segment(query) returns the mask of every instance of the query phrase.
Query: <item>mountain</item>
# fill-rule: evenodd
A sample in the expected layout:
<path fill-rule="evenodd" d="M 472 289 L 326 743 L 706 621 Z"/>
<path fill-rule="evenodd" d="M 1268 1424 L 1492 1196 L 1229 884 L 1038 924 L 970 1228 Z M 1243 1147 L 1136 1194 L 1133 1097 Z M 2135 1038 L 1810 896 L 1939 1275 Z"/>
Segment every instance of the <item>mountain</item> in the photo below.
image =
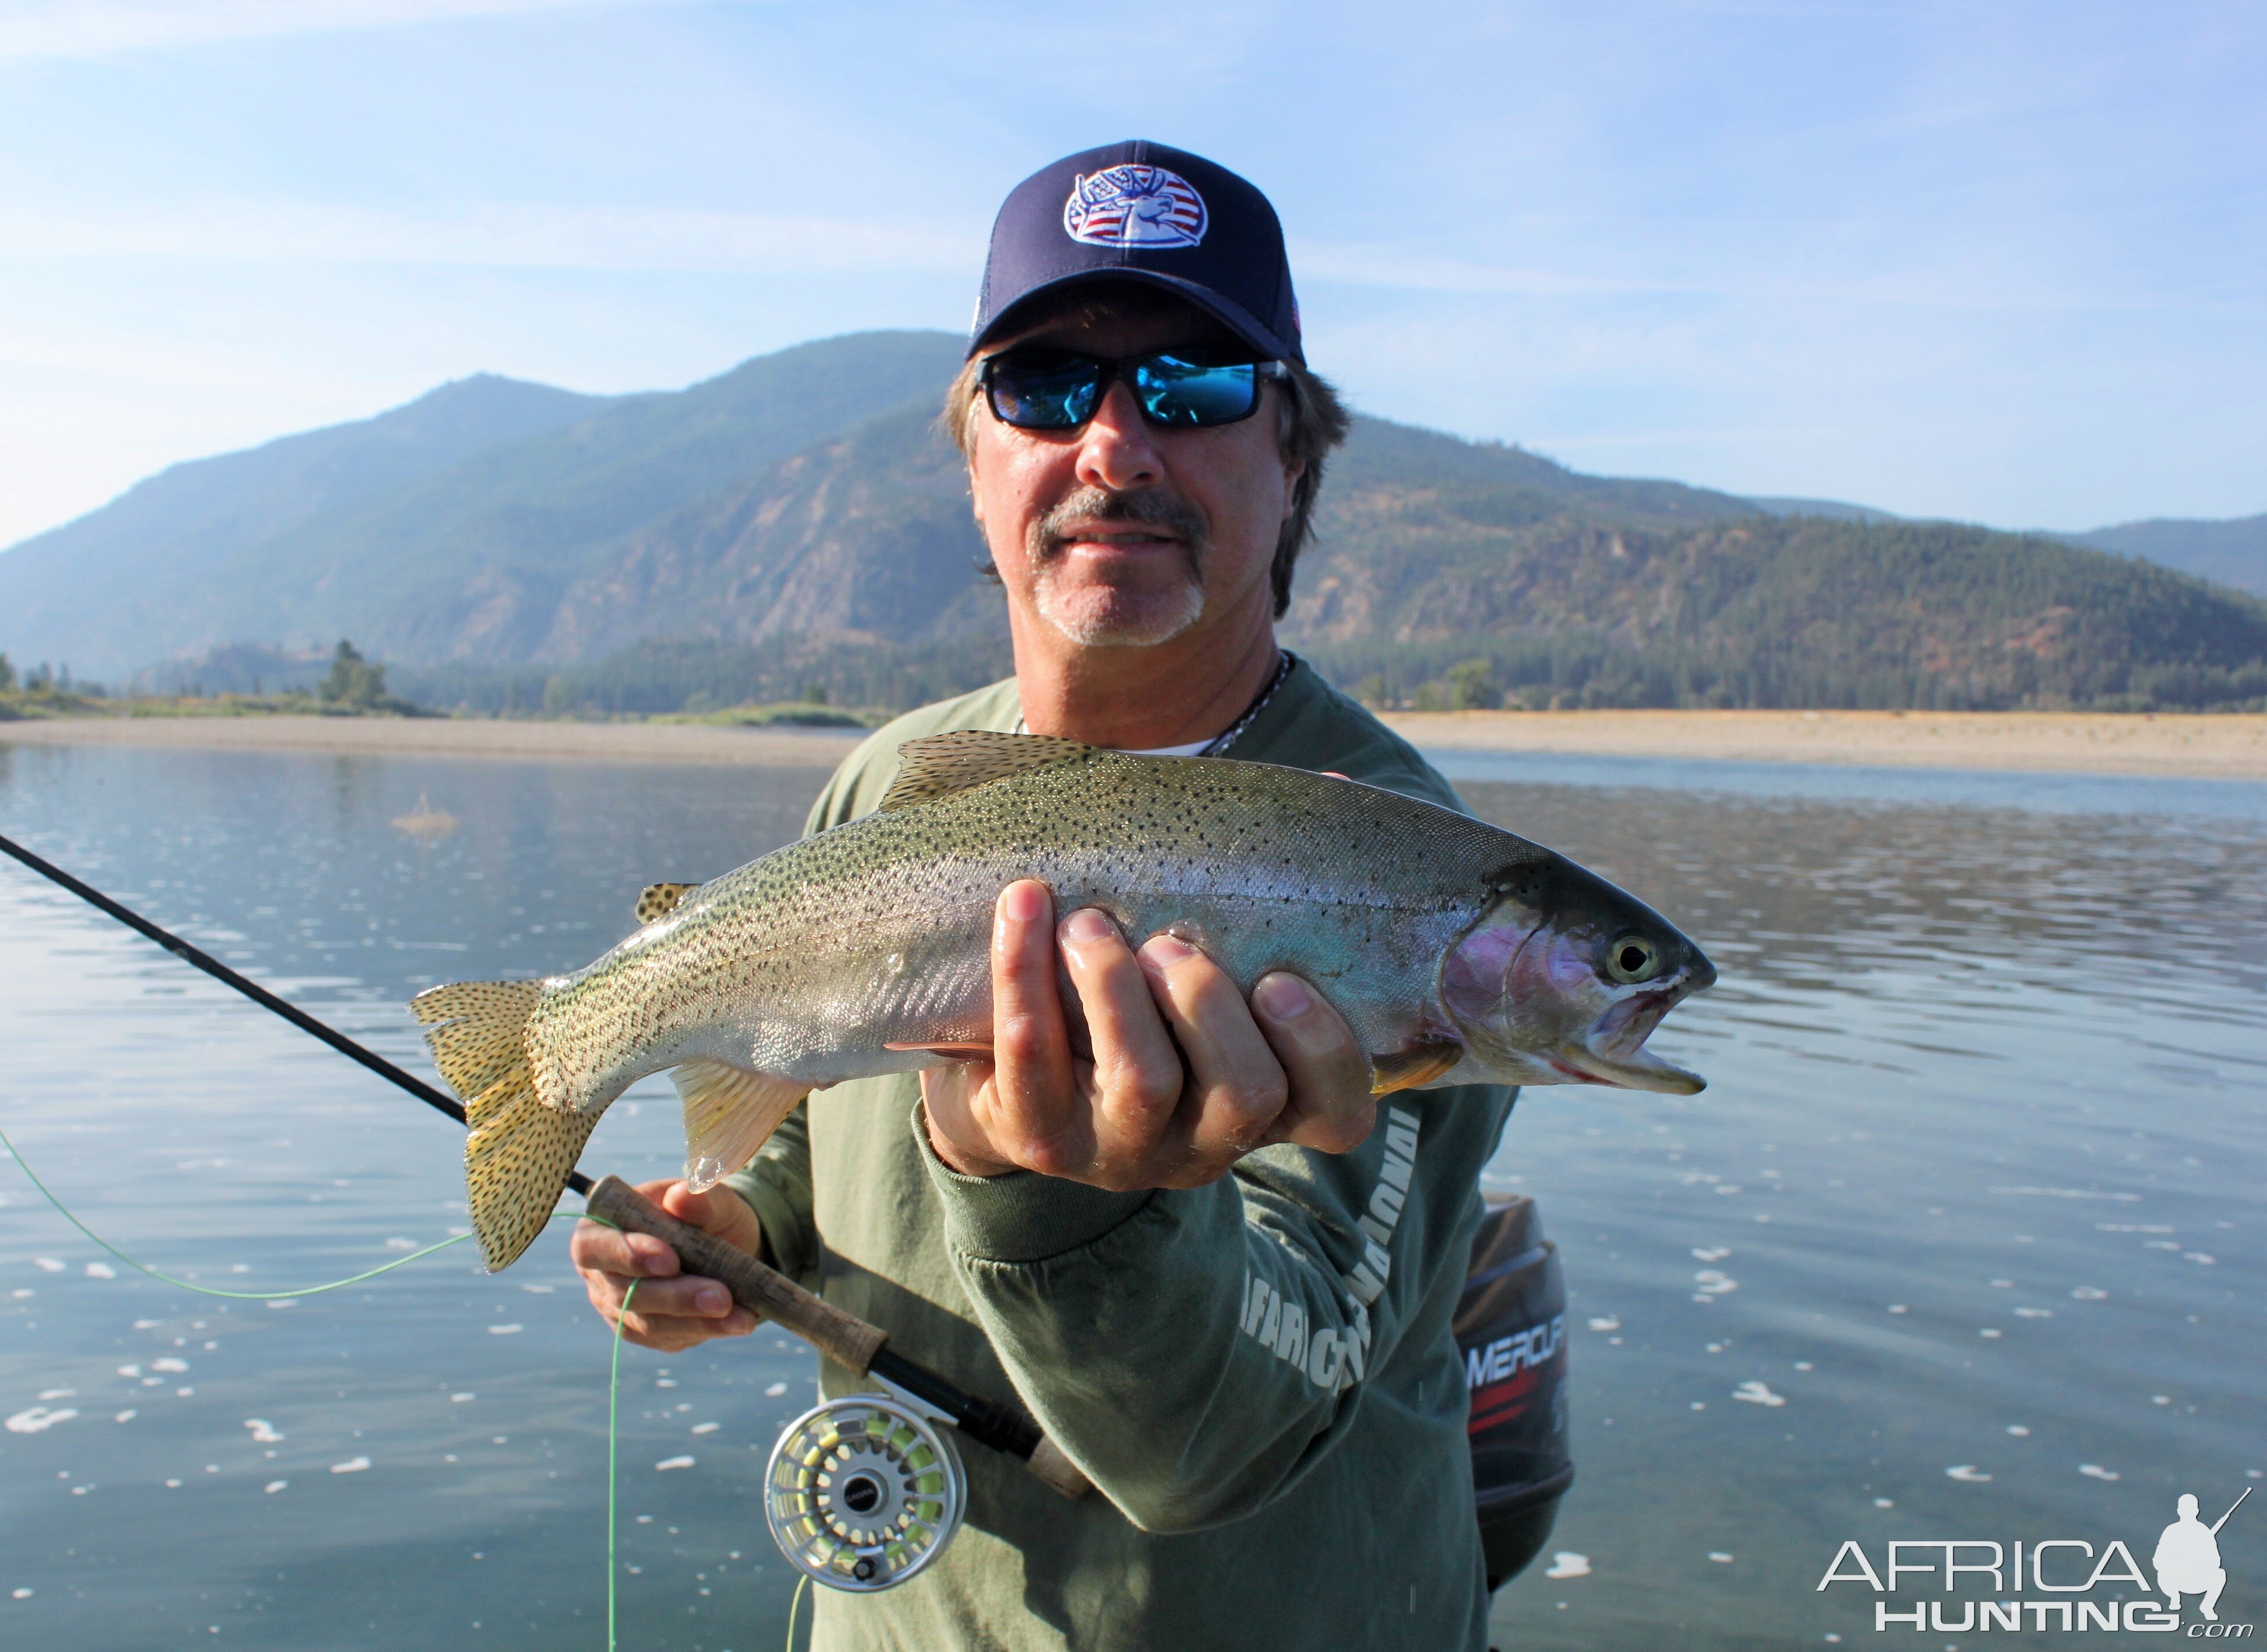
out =
<path fill-rule="evenodd" d="M 605 400 L 486 374 L 448 384 L 376 418 L 286 437 L 251 450 L 172 466 L 96 511 L 20 543 L 0 555 L 0 611 L 15 657 L 73 661 L 83 676 L 120 672 L 202 643 L 231 641 L 246 633 L 180 639 L 157 620 L 157 595 L 205 576 L 244 546 L 276 541 L 370 498 L 415 484 L 491 445 L 558 429 L 603 406 Z"/>
<path fill-rule="evenodd" d="M 377 420 L 170 472 L 89 517 L 0 556 L 0 644 L 21 660 L 67 657 L 82 678 L 170 660 L 194 683 L 282 672 L 297 646 L 346 635 L 394 667 L 393 686 L 449 705 L 671 710 L 693 701 L 826 694 L 855 704 L 897 703 L 995 675 L 1006 657 L 1001 598 L 985 580 L 961 465 L 933 422 L 962 345 L 943 333 L 874 333 L 824 341 L 758 358 L 686 391 L 597 400 L 486 379 L 451 386 Z M 1454 666 L 1464 694 L 1540 704 L 2223 705 L 2267 701 L 2267 604 L 2188 576 L 2046 536 L 1908 520 L 1825 501 L 1750 500 L 1664 481 L 1587 476 L 1525 451 L 1361 417 L 1331 467 L 1284 635 L 1339 677 L 1389 694 L 1434 693 Z M 184 474 L 204 489 L 190 510 L 161 505 Z"/>
<path fill-rule="evenodd" d="M 2231 520 L 2153 519 L 2061 536 L 2102 551 L 2138 557 L 2260 595 L 2267 595 L 2267 514 Z"/>
<path fill-rule="evenodd" d="M 685 391 L 600 399 L 513 385 L 543 398 L 544 415 L 481 424 L 455 407 L 468 385 L 484 400 L 501 380 L 466 380 L 375 420 L 172 470 L 97 511 L 0 554 L 0 644 L 19 658 L 69 659 L 81 677 L 110 675 L 248 638 L 293 642 L 350 635 L 378 656 L 410 661 L 466 657 L 503 663 L 529 658 L 548 635 L 560 597 L 607 547 L 633 531 L 788 454 L 921 395 L 932 398 L 959 364 L 961 341 L 936 333 L 874 333 L 803 345 L 757 359 Z M 319 462 L 282 466 L 266 457 L 294 442 L 344 449 L 338 483 Z M 167 498 L 143 498 L 186 471 L 198 486 L 189 528 Z M 391 476 L 364 455 L 410 446 L 424 463 L 397 462 Z M 431 427 L 452 438 L 405 443 L 399 432 Z"/>

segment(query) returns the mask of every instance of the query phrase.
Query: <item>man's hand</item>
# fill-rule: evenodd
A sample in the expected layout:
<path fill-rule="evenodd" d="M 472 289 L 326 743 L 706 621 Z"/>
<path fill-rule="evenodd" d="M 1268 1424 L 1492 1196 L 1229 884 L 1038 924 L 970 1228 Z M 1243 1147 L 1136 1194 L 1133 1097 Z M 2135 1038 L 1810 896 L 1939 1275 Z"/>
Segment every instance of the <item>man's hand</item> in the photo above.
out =
<path fill-rule="evenodd" d="M 726 1286 L 714 1280 L 680 1274 L 680 1260 L 671 1246 L 648 1234 L 623 1231 L 587 1221 L 577 1223 L 570 1242 L 570 1258 L 583 1277 L 592 1305 L 609 1325 L 618 1325 L 625 1340 L 671 1354 L 715 1338 L 747 1335 L 759 1323 L 754 1315 L 733 1301 Z M 727 1186 L 695 1194 L 679 1178 L 644 1183 L 638 1191 L 680 1220 L 711 1232 L 753 1255 L 760 1255 L 763 1237 L 759 1223 L 747 1203 Z M 623 1300 L 634 1284 L 637 1289 L 629 1313 L 622 1313 Z"/>
<path fill-rule="evenodd" d="M 1249 1004 L 1226 973 L 1200 951 L 1170 935 L 1153 937 L 1135 953 L 1104 914 L 1082 908 L 1054 926 L 1051 892 L 1039 881 L 1011 883 L 996 902 L 992 959 L 994 1057 L 921 1072 L 929 1137 L 941 1159 L 964 1174 L 991 1177 L 1021 1168 L 1114 1190 L 1201 1186 L 1215 1180 L 1253 1148 L 1287 1141 L 1336 1154 L 1366 1140 L 1376 1118 L 1368 1058 L 1342 1018 L 1302 980 L 1280 972 L 1258 981 Z M 1086 1015 L 1093 1059 L 1075 1059 L 1057 992 L 1057 948 Z"/>

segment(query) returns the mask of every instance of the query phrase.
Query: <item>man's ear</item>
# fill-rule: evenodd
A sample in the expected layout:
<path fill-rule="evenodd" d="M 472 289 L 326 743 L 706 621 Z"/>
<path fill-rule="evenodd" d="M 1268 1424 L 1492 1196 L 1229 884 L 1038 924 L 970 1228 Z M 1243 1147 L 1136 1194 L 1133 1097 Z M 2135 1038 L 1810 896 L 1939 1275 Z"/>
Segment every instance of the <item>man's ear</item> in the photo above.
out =
<path fill-rule="evenodd" d="M 1280 520 L 1288 522 L 1297 510 L 1297 487 L 1307 468 L 1307 460 L 1300 459 L 1285 462 L 1286 497 Z"/>

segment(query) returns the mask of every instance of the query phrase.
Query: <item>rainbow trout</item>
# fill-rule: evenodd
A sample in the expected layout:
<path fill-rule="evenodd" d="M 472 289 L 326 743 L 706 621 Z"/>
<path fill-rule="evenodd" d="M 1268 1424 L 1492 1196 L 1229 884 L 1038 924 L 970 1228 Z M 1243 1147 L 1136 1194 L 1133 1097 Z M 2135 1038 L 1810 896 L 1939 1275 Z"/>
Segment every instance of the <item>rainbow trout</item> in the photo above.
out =
<path fill-rule="evenodd" d="M 997 892 L 1021 877 L 1049 884 L 1059 911 L 1100 907 L 1135 942 L 1168 929 L 1207 952 L 1246 992 L 1271 970 L 1295 972 L 1320 989 L 1370 1052 L 1377 1091 L 1471 1083 L 1595 1083 L 1693 1094 L 1704 1081 L 1645 1050 L 1647 1035 L 1678 1000 L 1713 983 L 1715 971 L 1694 943 L 1641 903 L 1550 850 L 1449 810 L 1387 790 L 1301 770 L 1231 760 L 1141 757 L 1042 737 L 961 731 L 908 742 L 882 808 L 700 885 L 655 885 L 638 904 L 639 930 L 582 971 L 537 981 L 448 984 L 412 1001 L 442 1073 L 468 1105 L 467 1174 L 472 1219 L 491 1271 L 509 1266 L 539 1232 L 599 1115 L 632 1083 L 669 1068 L 683 1100 L 689 1181 L 703 1187 L 745 1163 L 803 1096 L 843 1080 L 937 1065 L 990 1043 L 989 941 Z"/>

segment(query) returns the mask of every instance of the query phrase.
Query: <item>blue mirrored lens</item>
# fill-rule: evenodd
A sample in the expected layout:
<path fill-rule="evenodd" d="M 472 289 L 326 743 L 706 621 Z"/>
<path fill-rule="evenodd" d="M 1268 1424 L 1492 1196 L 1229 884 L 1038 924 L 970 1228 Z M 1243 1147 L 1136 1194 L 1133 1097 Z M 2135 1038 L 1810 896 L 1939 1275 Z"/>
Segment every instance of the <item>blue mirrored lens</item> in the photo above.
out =
<path fill-rule="evenodd" d="M 1133 363 L 1132 372 L 1136 395 L 1146 416 L 1160 425 L 1186 429 L 1236 422 L 1255 411 L 1258 377 L 1255 364 L 1205 365 L 1170 355 L 1158 355 Z"/>
<path fill-rule="evenodd" d="M 1060 357 L 999 361 L 992 366 L 987 381 L 994 413 L 1007 423 L 1027 429 L 1072 429 L 1090 419 L 1099 399 L 1103 364 L 1090 358 L 1067 356 Z"/>

